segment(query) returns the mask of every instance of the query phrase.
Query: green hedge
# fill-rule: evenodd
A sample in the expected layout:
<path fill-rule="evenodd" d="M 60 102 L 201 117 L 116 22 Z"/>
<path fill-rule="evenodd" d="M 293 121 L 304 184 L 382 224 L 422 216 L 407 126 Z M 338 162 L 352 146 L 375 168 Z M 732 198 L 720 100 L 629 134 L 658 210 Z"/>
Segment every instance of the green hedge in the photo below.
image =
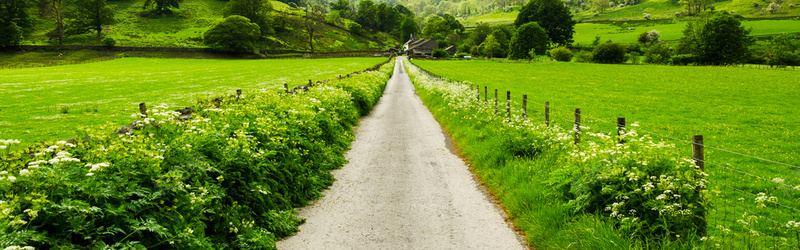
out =
<path fill-rule="evenodd" d="M 290 95 L 266 91 L 245 93 L 238 102 L 234 97 L 223 98 L 219 108 L 208 102 L 195 108 L 192 119 L 179 122 L 176 112 L 157 107 L 150 110 L 147 118 L 137 118 L 138 130 L 124 134 L 111 133 L 111 127 L 85 131 L 79 139 L 38 146 L 0 156 L 0 247 L 29 246 L 38 248 L 85 249 L 105 248 L 240 249 L 274 249 L 276 240 L 294 233 L 302 220 L 296 217 L 295 207 L 306 205 L 309 200 L 320 197 L 320 191 L 331 185 L 334 180 L 330 170 L 342 167 L 346 162 L 344 155 L 354 137 L 352 129 L 360 115 L 368 112 L 380 97 L 393 69 L 393 63 L 388 63 L 376 71 L 359 74 L 312 88 L 307 92 Z"/>

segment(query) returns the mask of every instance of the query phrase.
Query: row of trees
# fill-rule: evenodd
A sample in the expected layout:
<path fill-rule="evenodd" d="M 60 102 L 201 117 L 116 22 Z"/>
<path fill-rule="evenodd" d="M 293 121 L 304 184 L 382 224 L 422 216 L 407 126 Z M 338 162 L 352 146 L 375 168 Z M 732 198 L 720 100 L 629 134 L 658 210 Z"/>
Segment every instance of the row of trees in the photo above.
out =
<path fill-rule="evenodd" d="M 47 35 L 52 38 L 59 40 L 59 46 L 63 44 L 64 36 L 82 34 L 89 32 L 96 32 L 98 41 L 103 38 L 101 34 L 103 26 L 115 24 L 114 9 L 106 3 L 106 0 L 43 0 L 39 1 L 29 0 L 0 0 L 0 47 L 14 46 L 20 43 L 24 36 L 32 31 L 34 23 L 34 16 L 30 13 L 39 13 L 55 22 L 56 28 Z"/>

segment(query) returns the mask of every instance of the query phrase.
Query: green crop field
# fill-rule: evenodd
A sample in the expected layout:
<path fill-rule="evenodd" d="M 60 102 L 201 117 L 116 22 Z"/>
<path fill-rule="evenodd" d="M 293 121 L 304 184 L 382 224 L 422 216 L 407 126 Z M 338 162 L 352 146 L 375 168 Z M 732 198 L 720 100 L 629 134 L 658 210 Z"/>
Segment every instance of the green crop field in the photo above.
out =
<path fill-rule="evenodd" d="M 641 24 L 633 25 L 619 24 L 619 25 L 603 23 L 582 23 L 575 25 L 574 43 L 586 45 L 592 43 L 596 36 L 600 36 L 602 42 L 609 40 L 616 42 L 623 43 L 636 43 L 639 34 L 654 29 L 660 31 L 661 39 L 668 41 L 680 39 L 683 35 L 683 31 L 687 22 L 676 22 L 678 23 L 660 24 L 651 23 L 643 25 Z M 785 33 L 800 33 L 800 20 L 763 20 L 759 21 L 743 21 L 742 25 L 748 28 L 752 28 L 751 36 L 761 36 Z"/>
<path fill-rule="evenodd" d="M 515 103 L 514 112 L 518 112 L 522 94 L 528 94 L 529 118 L 544 123 L 544 102 L 550 102 L 552 121 L 564 127 L 572 127 L 574 108 L 581 108 L 582 125 L 589 127 L 588 131 L 614 133 L 617 117 L 625 117 L 629 123 L 638 122 L 639 133 L 650 134 L 656 140 L 674 144 L 684 157 L 691 157 L 691 135 L 701 135 L 705 137 L 707 168 L 710 183 L 711 207 L 708 214 L 710 235 L 724 237 L 718 226 L 738 231 L 742 239 L 748 239 L 750 228 L 763 234 L 789 236 L 794 242 L 795 234 L 784 227 L 788 221 L 796 221 L 800 202 L 800 159 L 796 150 L 800 145 L 796 107 L 800 106 L 800 90 L 796 85 L 800 71 L 718 67 L 687 67 L 640 65 L 610 65 L 550 62 L 522 63 L 507 63 L 491 61 L 436 61 L 414 60 L 414 64 L 445 77 L 488 87 L 490 92 L 499 88 L 501 103 L 505 103 L 505 91 L 511 91 Z M 755 196 L 760 192 L 777 198 L 777 203 L 765 208 L 757 208 Z M 737 222 L 744 212 L 758 215 L 748 226 Z M 772 238 L 752 238 L 770 244 Z M 776 164 L 755 157 L 785 163 Z"/>
<path fill-rule="evenodd" d="M 74 136 L 80 126 L 94 126 L 108 122 L 119 126 L 126 125 L 133 120 L 130 116 L 138 111 L 138 103 L 144 102 L 152 106 L 163 104 L 175 109 L 191 106 L 196 100 L 231 94 L 241 88 L 246 96 L 248 90 L 259 89 L 280 89 L 285 82 L 291 87 L 306 83 L 310 80 L 323 80 L 365 69 L 386 60 L 383 58 L 294 59 L 286 60 L 232 60 L 123 58 L 97 63 L 39 68 L 11 69 L 0 69 L 0 139 L 21 139 L 20 147 L 44 140 L 65 140 Z"/>

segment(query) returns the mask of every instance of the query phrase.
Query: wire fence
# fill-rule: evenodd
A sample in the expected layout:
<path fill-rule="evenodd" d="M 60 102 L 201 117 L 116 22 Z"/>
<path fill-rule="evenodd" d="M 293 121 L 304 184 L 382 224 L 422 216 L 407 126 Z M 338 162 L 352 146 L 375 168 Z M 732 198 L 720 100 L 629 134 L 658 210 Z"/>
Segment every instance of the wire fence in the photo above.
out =
<path fill-rule="evenodd" d="M 750 198 L 755 198 L 755 203 L 744 200 L 729 201 L 726 197 L 720 197 L 718 204 L 740 208 L 743 213 L 755 215 L 758 220 L 765 220 L 781 227 L 790 222 L 800 222 L 800 217 L 793 221 L 796 216 L 800 216 L 800 210 L 794 202 L 800 194 L 800 183 L 792 183 L 780 177 L 771 178 L 734 167 L 737 165 L 715 160 L 692 158 L 697 163 L 702 163 L 708 166 L 704 170 L 718 172 L 707 177 L 719 188 L 713 191 L 728 194 L 724 191 L 729 190 L 737 194 Z M 622 130 L 628 125 L 623 118 L 617 118 L 616 122 L 609 119 L 599 119 L 581 112 L 580 109 L 570 110 L 559 107 L 550 102 L 544 102 L 544 117 L 532 118 L 538 120 L 544 118 L 544 122 L 549 124 L 553 121 L 570 124 L 582 129 L 586 129 L 585 124 L 595 124 L 615 127 Z M 641 133 L 655 136 L 684 145 L 697 146 L 710 150 L 724 153 L 766 164 L 787 167 L 796 173 L 800 174 L 800 166 L 776 160 L 708 145 L 704 143 L 675 137 L 636 128 Z M 752 182 L 734 183 L 724 184 L 723 180 L 715 181 L 715 175 L 719 177 L 734 175 L 752 178 L 766 183 L 764 187 L 756 187 Z M 527 108 L 527 95 L 523 95 L 522 104 L 514 100 L 506 100 L 507 105 L 514 105 L 514 109 L 509 109 L 507 116 L 511 117 L 511 110 L 524 114 L 522 117 L 530 118 Z M 489 95 L 490 89 L 486 86 L 482 89 L 470 87 L 473 91 L 478 90 L 478 100 L 483 89 L 485 103 L 491 106 L 493 101 L 496 108 L 500 101 L 496 93 L 494 99 L 490 99 Z M 783 197 L 794 204 L 786 204 L 778 201 L 769 191 L 778 189 L 784 191 Z M 446 81 L 453 82 L 453 80 L 440 76 L 417 66 L 423 72 L 431 77 Z M 759 232 L 759 234 L 773 238 L 781 236 L 781 234 L 773 232 L 769 233 Z M 754 193 L 731 185 L 741 186 L 751 189 L 759 189 L 765 192 Z M 765 205 L 765 211 L 755 211 L 758 207 L 758 202 L 772 206 Z M 572 114 L 576 117 L 574 121 L 562 115 L 554 116 L 554 114 Z M 751 204 L 755 208 L 747 208 L 741 205 L 734 205 L 736 202 Z M 722 224 L 708 223 L 706 227 L 711 228 Z M 796 245 L 788 244 L 795 248 L 800 246 L 800 242 Z M 601 133 L 608 133 L 609 131 L 594 130 Z M 764 212 L 775 215 L 779 217 L 768 216 Z M 508 97 L 510 97 L 510 91 L 506 91 Z M 465 84 L 467 83 L 454 82 L 458 84 Z M 538 116 L 543 114 L 537 111 Z M 723 223 L 727 223 L 723 218 Z M 497 89 L 493 90 L 498 93 Z"/>

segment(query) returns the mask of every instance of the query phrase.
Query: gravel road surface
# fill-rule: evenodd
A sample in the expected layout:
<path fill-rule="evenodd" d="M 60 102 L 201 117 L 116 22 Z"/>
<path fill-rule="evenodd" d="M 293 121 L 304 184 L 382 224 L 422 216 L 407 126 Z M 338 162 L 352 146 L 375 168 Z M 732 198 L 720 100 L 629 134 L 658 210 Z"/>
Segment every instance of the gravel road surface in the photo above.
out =
<path fill-rule="evenodd" d="M 475 180 L 464 161 L 447 149 L 447 139 L 440 126 L 418 97 L 403 67 L 402 60 L 398 59 L 393 76 L 389 81 L 383 96 L 369 116 L 362 118 L 352 148 L 346 156 L 349 161 L 342 169 L 333 171 L 337 180 L 323 198 L 300 210 L 300 217 L 307 219 L 298 234 L 277 243 L 278 249 L 526 249 L 524 241 L 505 220 L 505 215 L 486 194 Z"/>

